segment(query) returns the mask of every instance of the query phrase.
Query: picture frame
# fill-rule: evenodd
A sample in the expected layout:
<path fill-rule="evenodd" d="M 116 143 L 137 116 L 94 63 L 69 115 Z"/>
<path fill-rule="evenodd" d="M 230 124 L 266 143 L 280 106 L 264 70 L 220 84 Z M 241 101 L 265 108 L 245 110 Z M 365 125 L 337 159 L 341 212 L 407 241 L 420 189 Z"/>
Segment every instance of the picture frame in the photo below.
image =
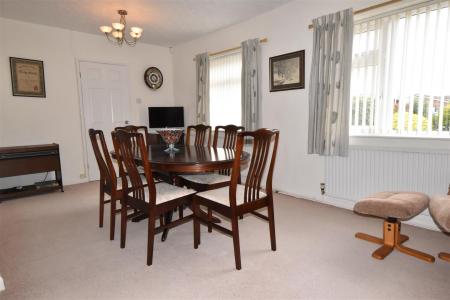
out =
<path fill-rule="evenodd" d="M 305 50 L 297 51 L 272 57 L 269 58 L 270 80 L 270 92 L 282 91 L 286 90 L 299 89 L 305 89 Z"/>
<path fill-rule="evenodd" d="M 46 93 L 45 85 L 44 66 L 43 61 L 37 60 L 26 59 L 24 58 L 10 57 L 10 68 L 11 74 L 12 92 L 13 96 L 29 97 L 33 97 L 46 98 Z"/>

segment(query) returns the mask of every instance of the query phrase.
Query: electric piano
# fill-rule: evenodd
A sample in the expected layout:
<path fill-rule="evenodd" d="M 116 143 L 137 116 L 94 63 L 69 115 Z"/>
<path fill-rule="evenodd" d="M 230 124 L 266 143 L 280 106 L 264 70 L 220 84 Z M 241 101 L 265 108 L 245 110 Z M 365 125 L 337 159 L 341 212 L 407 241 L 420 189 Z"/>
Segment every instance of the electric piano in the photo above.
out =
<path fill-rule="evenodd" d="M 0 190 L 0 202 L 5 199 L 18 197 L 56 190 L 64 191 L 61 170 L 59 145 L 55 143 L 51 144 L 23 146 L 7 147 L 0 147 L 0 178 L 6 177 L 48 172 L 55 172 L 55 180 L 44 181 L 30 185 L 11 188 Z"/>

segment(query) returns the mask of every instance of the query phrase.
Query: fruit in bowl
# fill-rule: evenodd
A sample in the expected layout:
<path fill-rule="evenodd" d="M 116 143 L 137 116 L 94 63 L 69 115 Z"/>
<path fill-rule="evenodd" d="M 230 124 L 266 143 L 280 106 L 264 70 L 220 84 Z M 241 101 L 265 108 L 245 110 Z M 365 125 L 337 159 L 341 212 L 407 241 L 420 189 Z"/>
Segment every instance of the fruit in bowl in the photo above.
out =
<path fill-rule="evenodd" d="M 176 152 L 180 150 L 174 147 L 178 142 L 183 132 L 183 129 L 163 129 L 161 130 L 157 130 L 157 132 L 168 146 L 168 148 L 164 150 L 167 152 Z"/>

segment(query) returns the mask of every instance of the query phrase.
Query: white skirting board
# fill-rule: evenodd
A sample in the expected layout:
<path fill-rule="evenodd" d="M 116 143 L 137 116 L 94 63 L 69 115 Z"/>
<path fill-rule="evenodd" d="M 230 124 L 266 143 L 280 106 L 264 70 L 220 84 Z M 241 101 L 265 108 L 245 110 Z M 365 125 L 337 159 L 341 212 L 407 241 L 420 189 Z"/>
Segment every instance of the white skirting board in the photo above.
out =
<path fill-rule="evenodd" d="M 325 204 L 353 211 L 354 201 L 347 199 L 340 199 L 332 197 L 325 195 L 319 199 L 304 195 L 297 194 L 274 189 L 279 193 L 282 194 L 311 201 Z M 421 214 L 410 220 L 405 222 L 406 224 L 418 227 L 436 231 L 440 231 L 432 219 L 427 210 Z"/>

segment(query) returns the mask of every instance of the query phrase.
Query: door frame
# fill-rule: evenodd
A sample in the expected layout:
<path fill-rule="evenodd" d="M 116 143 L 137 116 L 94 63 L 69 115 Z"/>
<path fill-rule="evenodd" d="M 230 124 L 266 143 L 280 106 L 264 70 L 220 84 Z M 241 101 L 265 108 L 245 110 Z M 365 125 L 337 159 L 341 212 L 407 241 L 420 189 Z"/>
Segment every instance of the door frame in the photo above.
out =
<path fill-rule="evenodd" d="M 132 124 L 134 120 L 131 99 L 131 84 L 129 68 L 128 64 L 121 63 L 109 62 L 75 58 L 75 65 L 77 85 L 77 89 L 79 101 L 80 121 L 82 140 L 83 173 L 80 173 L 80 179 L 84 182 L 96 181 L 89 178 L 88 147 L 90 146 L 90 142 L 86 127 L 83 95 L 82 91 L 81 72 L 80 64 L 84 62 L 101 64 L 110 65 L 121 66 L 126 68 L 127 76 L 128 80 L 125 84 L 127 85 L 129 93 L 129 98 L 128 100 L 130 117 Z"/>

